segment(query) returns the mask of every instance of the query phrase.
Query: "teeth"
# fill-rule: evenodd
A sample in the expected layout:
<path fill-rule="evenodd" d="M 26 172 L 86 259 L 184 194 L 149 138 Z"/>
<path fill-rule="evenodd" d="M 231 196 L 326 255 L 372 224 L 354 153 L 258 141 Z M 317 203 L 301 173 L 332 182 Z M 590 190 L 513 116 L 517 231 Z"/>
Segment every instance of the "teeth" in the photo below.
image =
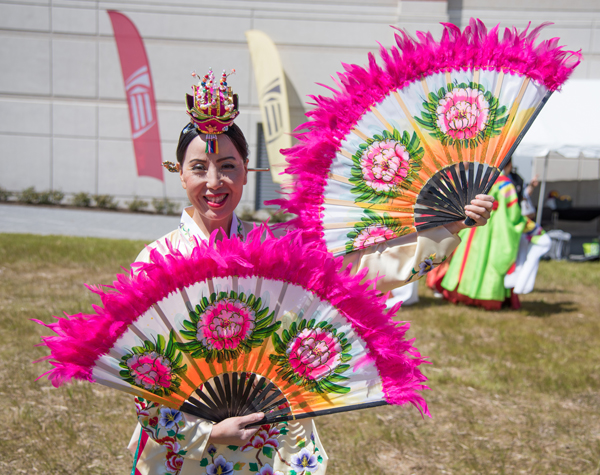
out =
<path fill-rule="evenodd" d="M 226 197 L 228 195 L 224 194 L 216 197 L 212 197 L 206 196 L 206 199 L 209 201 L 217 204 L 222 202 Z"/>

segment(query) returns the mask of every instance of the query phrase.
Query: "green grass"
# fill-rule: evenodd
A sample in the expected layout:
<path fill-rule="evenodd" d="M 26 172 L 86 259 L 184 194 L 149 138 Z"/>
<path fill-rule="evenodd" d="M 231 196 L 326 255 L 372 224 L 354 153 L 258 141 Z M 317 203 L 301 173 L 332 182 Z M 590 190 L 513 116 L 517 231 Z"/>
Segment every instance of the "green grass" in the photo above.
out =
<path fill-rule="evenodd" d="M 319 418 L 317 424 L 330 460 L 329 475 L 398 474 L 600 474 L 600 265 L 593 263 L 542 262 L 535 291 L 522 297 L 522 310 L 491 313 L 468 307 L 451 305 L 437 299 L 421 284 L 421 304 L 401 310 L 398 317 L 412 322 L 410 337 L 431 363 L 424 368 L 431 391 L 424 392 L 433 418 L 421 418 L 414 407 L 385 407 Z M 82 284 L 110 283 L 122 265 L 130 263 L 144 246 L 144 242 L 0 234 L 0 393 L 2 414 L 5 426 L 0 437 L 0 473 L 54 474 L 126 474 L 131 470 L 131 455 L 125 449 L 136 421 L 131 397 L 98 385 L 79 383 L 54 389 L 45 378 L 34 380 L 49 367 L 47 363 L 32 365 L 31 361 L 46 354 L 45 348 L 33 347 L 48 330 L 30 321 L 31 317 L 50 322 L 53 314 L 87 312 L 98 300 Z"/>
<path fill-rule="evenodd" d="M 111 283 L 121 266 L 132 262 L 146 243 L 140 242 L 51 236 L 45 237 L 0 233 L 0 337 L 3 343 L 0 347 L 0 409 L 5 426 L 0 437 L 0 473 L 56 474 L 125 474 L 131 469 L 131 456 L 125 448 L 136 421 L 131 397 L 97 385 L 79 383 L 55 389 L 45 378 L 36 381 L 37 377 L 50 367 L 45 363 L 33 365 L 32 361 L 48 354 L 44 348 L 35 347 L 41 334 L 50 334 L 49 330 L 31 321 L 32 317 L 49 323 L 55 314 L 89 312 L 93 303 L 99 303 L 98 299 L 84 287 L 83 282 L 94 284 Z"/>

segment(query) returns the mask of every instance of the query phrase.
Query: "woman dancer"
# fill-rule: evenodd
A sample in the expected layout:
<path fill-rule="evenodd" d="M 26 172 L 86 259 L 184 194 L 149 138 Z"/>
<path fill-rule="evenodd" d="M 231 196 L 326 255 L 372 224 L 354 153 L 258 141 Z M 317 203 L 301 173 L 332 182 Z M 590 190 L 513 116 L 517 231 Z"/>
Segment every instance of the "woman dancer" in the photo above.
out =
<path fill-rule="evenodd" d="M 312 419 L 249 428 L 245 427 L 262 419 L 262 413 L 230 418 L 216 424 L 136 397 L 136 409 L 139 423 L 131 439 L 130 450 L 136 452 L 135 473 L 140 474 L 212 475 L 255 474 L 324 474 L 327 466 L 327 457 L 319 438 Z M 248 174 L 248 145 L 241 131 L 233 122 L 238 113 L 237 96 L 231 93 L 225 72 L 218 85 L 210 70 L 188 99 L 187 108 L 191 121 L 181 132 L 177 149 L 177 164 L 167 164 L 167 168 L 178 173 L 191 205 L 183 211 L 179 228 L 151 244 L 139 255 L 138 261 L 149 261 L 149 249 L 153 248 L 164 254 L 170 253 L 169 248 L 190 252 L 196 239 L 206 240 L 216 231 L 216 239 L 236 234 L 243 240 L 254 225 L 238 219 L 234 211 L 240 200 Z M 379 274 L 378 290 L 387 291 L 422 276 L 435 264 L 431 258 L 434 253 L 440 261 L 454 250 L 460 241 L 454 234 L 465 226 L 459 222 L 424 232 L 418 236 L 411 235 L 347 255 L 345 264 L 352 264 L 354 272 L 368 266 L 370 279 Z M 467 208 L 467 214 L 481 226 L 487 222 L 492 204 L 491 197 L 480 195 Z"/>

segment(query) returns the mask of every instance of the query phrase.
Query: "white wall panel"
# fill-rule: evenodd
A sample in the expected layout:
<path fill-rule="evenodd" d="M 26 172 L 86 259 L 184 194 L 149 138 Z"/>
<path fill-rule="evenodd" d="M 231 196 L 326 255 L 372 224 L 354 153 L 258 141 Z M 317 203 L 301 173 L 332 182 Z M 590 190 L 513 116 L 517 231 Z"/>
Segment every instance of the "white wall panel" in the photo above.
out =
<path fill-rule="evenodd" d="M 137 174 L 132 140 L 110 140 L 104 139 L 99 142 L 98 190 L 98 194 L 107 194 L 123 196 L 128 195 L 132 196 L 135 191 L 135 182 L 137 179 Z"/>
<path fill-rule="evenodd" d="M 50 133 L 50 105 L 48 101 L 41 102 L 17 100 L 0 100 L 0 131 L 3 133 L 21 133 L 40 135 L 46 135 Z"/>
<path fill-rule="evenodd" d="M 122 104 L 102 104 L 99 109 L 99 137 L 103 139 L 122 139 L 131 140 L 131 129 L 127 105 L 124 100 Z"/>
<path fill-rule="evenodd" d="M 0 28 L 12 30 L 39 31 L 48 31 L 50 27 L 50 8 L 45 5 L 25 5 L 2 3 L 0 6 Z"/>
<path fill-rule="evenodd" d="M 163 108 L 159 106 L 158 109 L 158 117 L 159 129 L 162 142 L 174 142 L 176 143 L 183 128 L 189 121 L 189 117 L 185 111 L 185 107 L 176 108 L 172 106 L 168 108 Z M 172 157 L 175 155 L 171 154 L 169 155 Z M 181 104 L 183 104 L 183 100 L 182 98 Z M 171 157 L 166 159 L 171 160 Z"/>
<path fill-rule="evenodd" d="M 191 93 L 191 86 L 197 84 L 197 79 L 191 76 L 191 71 L 195 70 L 198 74 L 204 75 L 211 66 L 216 76 L 219 77 L 224 69 L 228 72 L 232 69 L 236 69 L 236 73 L 227 81 L 240 96 L 240 104 L 248 104 L 247 84 L 250 80 L 251 71 L 250 56 L 246 44 L 237 45 L 208 44 L 204 42 L 178 42 L 160 43 L 153 41 L 146 44 L 147 52 L 152 72 L 157 101 L 167 101 L 184 105 L 185 93 Z"/>
<path fill-rule="evenodd" d="M 132 182 L 133 188 L 133 195 L 135 195 L 147 199 L 150 203 L 152 198 L 163 198 L 164 194 L 164 187 L 163 182 L 155 178 L 143 176 L 142 177 L 138 177 Z"/>
<path fill-rule="evenodd" d="M 96 76 L 97 78 L 97 60 L 96 45 L 94 41 L 90 40 L 62 39 L 55 39 L 53 42 L 53 61 L 52 70 L 54 95 L 74 97 L 86 97 L 91 98 L 96 97 L 97 93 Z"/>
<path fill-rule="evenodd" d="M 50 43 L 49 39 L 35 36 L 31 37 L 4 34 L 0 33 L 0 64 L 4 67 L 0 67 L 0 93 L 43 95 L 49 95 L 51 91 L 50 82 Z"/>
<path fill-rule="evenodd" d="M 372 48 L 376 39 L 382 37 L 389 28 L 389 23 L 385 22 L 377 23 L 365 23 L 358 20 L 356 22 L 308 21 L 294 18 L 278 19 L 256 18 L 254 22 L 254 28 L 266 32 L 276 44 L 288 44 L 333 47 L 355 48 L 360 47 Z M 395 22 L 395 18 L 391 18 L 389 22 Z"/>
<path fill-rule="evenodd" d="M 87 3 L 87 8 L 83 7 L 78 8 L 62 7 L 54 6 L 52 9 L 52 28 L 54 32 L 67 33 L 74 33 L 90 35 L 95 35 L 97 32 L 97 12 L 95 8 L 90 8 L 94 4 Z"/>
<path fill-rule="evenodd" d="M 50 156 L 50 138 L 31 135 L 0 135 L 0 187 L 12 191 L 19 191 L 32 186 L 38 190 L 46 190 L 50 188 L 51 171 Z"/>
<path fill-rule="evenodd" d="M 104 38 L 100 40 L 98 57 L 98 78 L 99 90 L 98 94 L 101 99 L 118 100 L 125 100 L 125 93 L 121 69 L 117 47 L 111 31 L 111 38 L 106 39 Z M 151 66 L 151 72 L 154 73 Z"/>
<path fill-rule="evenodd" d="M 188 11 L 183 11 L 176 13 L 163 8 L 161 12 L 152 12 L 136 11 L 127 4 L 115 9 L 130 18 L 136 26 L 142 37 L 157 39 L 193 39 L 199 41 L 245 42 L 244 31 L 250 28 L 250 18 L 236 16 L 234 12 L 223 9 L 219 11 L 219 14 L 214 16 L 200 10 L 196 13 Z M 100 15 L 100 34 L 107 35 L 112 35 L 112 28 L 108 14 L 104 20 Z"/>
<path fill-rule="evenodd" d="M 97 107 L 95 104 L 85 104 L 61 103 L 55 102 L 53 106 L 53 132 L 55 136 L 80 137 L 95 138 L 97 129 L 96 111 Z"/>
<path fill-rule="evenodd" d="M 66 193 L 75 193 L 83 191 L 91 193 L 95 193 L 96 174 L 96 145 L 95 140 L 91 139 L 71 138 L 54 137 L 53 144 L 53 184 L 55 189 L 58 189 Z"/>

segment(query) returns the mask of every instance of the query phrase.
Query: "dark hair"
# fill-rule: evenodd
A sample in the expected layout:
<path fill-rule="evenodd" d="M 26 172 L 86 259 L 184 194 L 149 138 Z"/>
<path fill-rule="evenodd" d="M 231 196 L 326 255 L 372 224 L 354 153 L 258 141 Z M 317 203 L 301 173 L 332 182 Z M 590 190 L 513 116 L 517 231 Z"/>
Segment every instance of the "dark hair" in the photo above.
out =
<path fill-rule="evenodd" d="M 190 122 L 182 131 L 180 135 L 176 151 L 177 160 L 182 167 L 185 158 L 185 154 L 189 145 L 194 138 L 200 136 L 200 133 L 194 124 Z M 245 163 L 248 159 L 249 153 L 249 147 L 244 135 L 240 128 L 234 123 L 228 127 L 228 128 L 223 134 L 229 137 L 238 152 Z"/>

